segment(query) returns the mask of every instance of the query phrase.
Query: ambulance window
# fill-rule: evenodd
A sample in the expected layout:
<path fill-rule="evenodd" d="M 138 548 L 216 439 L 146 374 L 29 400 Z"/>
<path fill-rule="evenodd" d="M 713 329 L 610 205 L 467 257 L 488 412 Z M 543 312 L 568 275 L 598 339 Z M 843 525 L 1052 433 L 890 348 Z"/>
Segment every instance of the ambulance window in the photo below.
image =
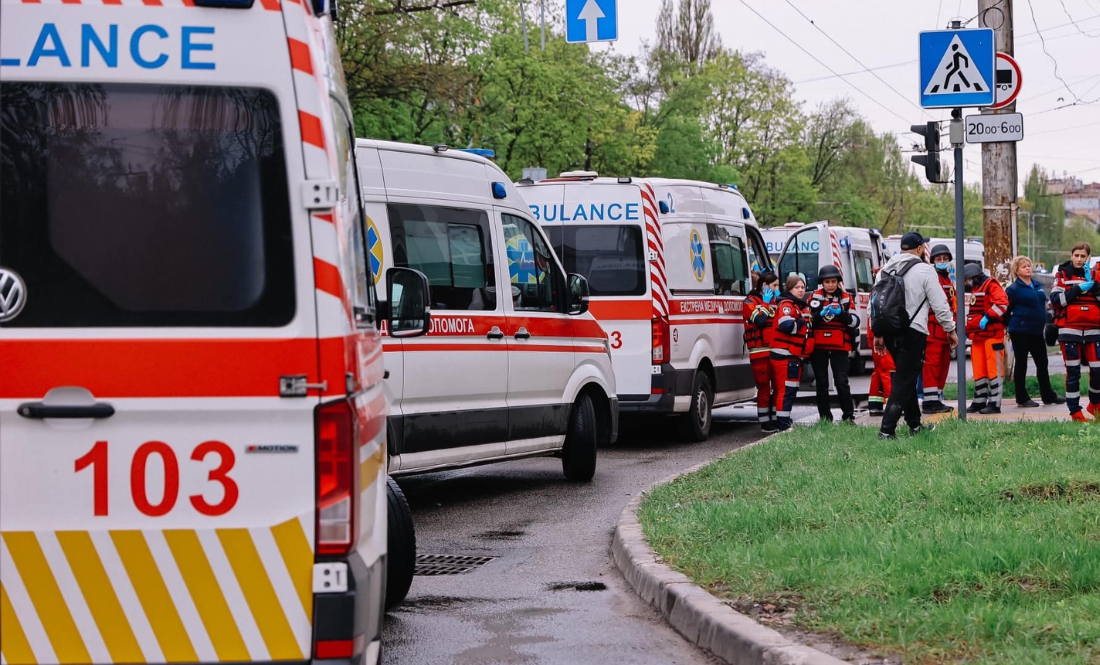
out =
<path fill-rule="evenodd" d="M 856 274 L 856 285 L 858 291 L 865 292 L 869 292 L 873 286 L 872 266 L 873 268 L 871 253 L 862 251 L 854 251 Z"/>
<path fill-rule="evenodd" d="M 345 226 L 345 242 L 355 274 L 354 302 L 356 323 L 360 328 L 373 326 L 374 291 L 374 281 L 367 253 L 366 238 L 366 222 L 362 209 L 354 151 L 354 131 L 351 121 L 338 101 L 332 99 L 336 151 L 341 204 L 348 208 L 352 217 Z"/>
<path fill-rule="evenodd" d="M 557 305 L 558 269 L 554 261 L 554 256 L 547 243 L 533 225 L 525 219 L 503 213 L 502 218 L 504 226 L 509 267 L 510 282 L 514 291 L 519 291 L 515 301 L 515 311 L 559 311 Z"/>
<path fill-rule="evenodd" d="M 591 296 L 641 296 L 647 293 L 647 285 L 642 228 L 636 225 L 604 225 L 556 226 L 545 227 L 551 244 L 557 251 L 566 271 L 584 276 L 588 280 Z"/>
<path fill-rule="evenodd" d="M 746 261 L 747 253 L 742 239 L 730 233 L 730 228 L 712 224 L 708 228 L 711 252 L 715 268 L 715 295 L 744 295 L 746 291 L 745 284 L 748 273 Z"/>
<path fill-rule="evenodd" d="M 819 240 L 819 231 L 817 227 L 810 227 L 793 236 L 788 242 L 779 269 L 779 274 L 781 285 L 785 283 L 788 276 L 793 273 L 800 273 L 806 281 L 808 290 L 816 289 L 820 247 Z"/>
<path fill-rule="evenodd" d="M 29 295 L 25 311 L 5 326 L 31 327 L 235 326 L 276 327 L 288 324 L 295 314 L 295 286 L 289 191 L 279 104 L 274 94 L 262 89 L 168 85 L 4 82 L 0 82 L 0 264 L 24 277 Z"/>
<path fill-rule="evenodd" d="M 392 204 L 388 207 L 393 231 L 394 261 L 395 266 L 414 268 L 424 273 L 429 281 L 431 307 L 442 310 L 487 311 L 497 310 L 497 301 L 488 216 L 484 211 L 402 204 Z"/>

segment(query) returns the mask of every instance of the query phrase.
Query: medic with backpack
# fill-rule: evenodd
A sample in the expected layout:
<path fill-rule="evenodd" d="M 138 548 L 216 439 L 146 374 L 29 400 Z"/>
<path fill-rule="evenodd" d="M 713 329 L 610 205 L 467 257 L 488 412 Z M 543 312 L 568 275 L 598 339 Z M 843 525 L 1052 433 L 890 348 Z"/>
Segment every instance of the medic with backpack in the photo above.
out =
<path fill-rule="evenodd" d="M 954 319 L 934 268 L 924 261 L 925 244 L 929 241 L 919 233 L 909 232 L 901 238 L 901 252 L 890 259 L 880 272 L 871 293 L 870 310 L 870 327 L 875 336 L 875 351 L 889 350 L 897 367 L 879 434 L 879 439 L 896 439 L 896 426 L 904 415 L 911 436 L 926 430 L 921 421 L 921 409 L 917 393 L 917 381 L 923 367 L 928 334 L 929 309 L 947 333 L 950 347 L 955 348 L 958 343 Z"/>

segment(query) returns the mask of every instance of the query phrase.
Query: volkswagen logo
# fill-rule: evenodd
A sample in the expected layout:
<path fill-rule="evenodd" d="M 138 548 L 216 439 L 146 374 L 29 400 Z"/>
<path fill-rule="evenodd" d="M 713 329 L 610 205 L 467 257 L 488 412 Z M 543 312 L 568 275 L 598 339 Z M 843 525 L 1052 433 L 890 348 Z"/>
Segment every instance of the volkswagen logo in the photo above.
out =
<path fill-rule="evenodd" d="M 26 303 L 26 285 L 20 276 L 14 272 L 0 267 L 0 322 L 5 322 L 14 319 L 22 310 Z"/>

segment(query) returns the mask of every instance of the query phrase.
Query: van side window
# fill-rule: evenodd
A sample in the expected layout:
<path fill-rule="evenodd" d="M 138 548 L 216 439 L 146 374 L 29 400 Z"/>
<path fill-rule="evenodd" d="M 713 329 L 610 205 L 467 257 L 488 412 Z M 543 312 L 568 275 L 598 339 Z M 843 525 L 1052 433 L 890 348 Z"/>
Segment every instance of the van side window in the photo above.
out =
<path fill-rule="evenodd" d="M 538 311 L 559 312 L 557 295 L 558 283 L 561 278 L 548 244 L 532 224 L 523 218 L 503 213 L 502 217 L 504 228 L 509 267 L 509 275 L 515 299 L 515 310 L 520 311 Z"/>
<path fill-rule="evenodd" d="M 872 258 L 870 252 L 855 251 L 854 255 L 856 278 L 856 286 L 859 291 L 868 292 L 873 288 L 872 265 Z"/>
<path fill-rule="evenodd" d="M 496 286 L 488 215 L 483 211 L 403 204 L 389 204 L 388 209 L 393 237 L 395 266 L 414 268 L 424 273 L 429 279 L 431 307 L 438 310 L 488 311 L 497 310 Z"/>
<path fill-rule="evenodd" d="M 711 224 L 707 226 L 711 252 L 715 268 L 715 294 L 728 296 L 733 295 L 745 295 L 746 291 L 745 284 L 748 276 L 747 253 L 743 240 L 739 237 L 731 233 L 729 228 L 717 225 Z"/>
<path fill-rule="evenodd" d="M 366 245 L 366 221 L 362 209 L 354 151 L 354 130 L 350 119 L 340 104 L 333 100 L 334 130 L 336 142 L 338 173 L 341 201 L 347 198 L 351 213 L 345 229 L 346 241 L 355 275 L 354 302 L 356 323 L 357 327 L 368 327 L 373 324 L 374 308 L 374 281 Z"/>

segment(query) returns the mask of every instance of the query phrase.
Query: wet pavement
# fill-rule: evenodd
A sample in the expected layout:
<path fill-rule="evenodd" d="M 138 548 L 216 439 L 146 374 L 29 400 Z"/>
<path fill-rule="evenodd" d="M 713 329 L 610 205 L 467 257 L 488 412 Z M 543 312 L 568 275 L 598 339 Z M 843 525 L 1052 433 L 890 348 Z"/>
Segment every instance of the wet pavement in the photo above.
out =
<path fill-rule="evenodd" d="M 407 602 L 387 616 L 384 638 L 385 662 L 389 665 L 453 664 L 460 665 L 549 663 L 590 664 L 710 664 L 718 661 L 681 639 L 658 614 L 639 599 L 614 567 L 609 553 L 613 526 L 623 508 L 636 493 L 687 467 L 710 460 L 760 438 L 753 408 L 729 408 L 717 411 L 711 440 L 700 444 L 676 443 L 674 430 L 660 425 L 625 432 L 620 442 L 601 451 L 595 480 L 587 484 L 571 484 L 562 477 L 560 459 L 542 458 L 398 479 L 413 509 L 420 553 L 494 558 L 469 572 L 455 575 L 416 576 Z M 814 409 L 799 408 L 795 417 L 812 416 Z"/>

